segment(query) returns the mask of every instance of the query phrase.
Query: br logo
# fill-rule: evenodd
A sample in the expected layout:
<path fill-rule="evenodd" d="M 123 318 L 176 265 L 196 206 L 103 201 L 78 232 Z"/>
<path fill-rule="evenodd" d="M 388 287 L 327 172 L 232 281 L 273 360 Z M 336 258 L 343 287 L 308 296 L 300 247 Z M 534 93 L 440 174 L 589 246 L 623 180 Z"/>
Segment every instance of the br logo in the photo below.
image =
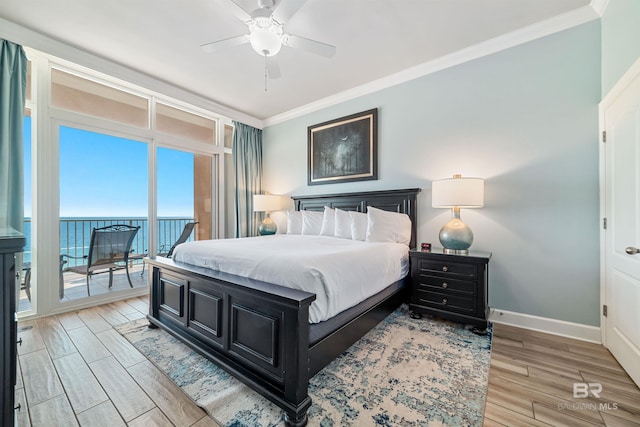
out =
<path fill-rule="evenodd" d="M 588 398 L 590 394 L 599 399 L 603 386 L 599 383 L 573 383 L 573 398 Z"/>

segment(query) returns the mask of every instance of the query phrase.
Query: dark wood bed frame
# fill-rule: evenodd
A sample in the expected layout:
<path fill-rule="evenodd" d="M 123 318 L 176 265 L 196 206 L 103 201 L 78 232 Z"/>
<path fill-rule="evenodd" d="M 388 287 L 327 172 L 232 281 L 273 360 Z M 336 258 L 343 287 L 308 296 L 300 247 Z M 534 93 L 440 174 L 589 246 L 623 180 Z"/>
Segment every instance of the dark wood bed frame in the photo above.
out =
<path fill-rule="evenodd" d="M 284 410 L 286 424 L 290 426 L 304 426 L 307 422 L 307 411 L 311 404 L 308 389 L 309 379 L 364 335 L 400 305 L 405 297 L 405 287 L 335 330 L 311 346 L 309 338 L 309 306 L 316 299 L 315 294 L 173 261 L 163 257 L 155 257 L 148 260 L 150 267 L 150 327 L 160 327 L 166 330 Z M 323 210 L 324 206 L 363 212 L 370 206 L 390 211 L 405 213 L 412 219 L 412 248 L 416 242 L 416 198 L 420 189 L 408 189 L 315 196 L 293 196 L 296 210 Z"/>

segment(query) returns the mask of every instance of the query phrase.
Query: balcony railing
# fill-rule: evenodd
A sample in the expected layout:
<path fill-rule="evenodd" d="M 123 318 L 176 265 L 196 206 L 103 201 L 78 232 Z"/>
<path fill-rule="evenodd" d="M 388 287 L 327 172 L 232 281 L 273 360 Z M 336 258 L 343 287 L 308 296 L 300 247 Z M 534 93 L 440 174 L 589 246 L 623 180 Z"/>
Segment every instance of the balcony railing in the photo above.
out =
<path fill-rule="evenodd" d="M 132 244 L 132 255 L 149 254 L 148 241 L 149 233 L 148 220 L 144 218 L 118 218 L 60 218 L 60 253 L 76 257 L 81 257 L 88 254 L 92 229 L 117 224 L 123 224 L 140 227 Z M 157 252 L 164 249 L 164 253 L 178 239 L 186 223 L 193 222 L 193 218 L 171 218 L 158 218 Z M 27 241 L 25 248 L 25 262 L 31 262 L 31 218 L 25 218 L 24 233 Z M 82 259 L 75 260 L 71 258 L 68 265 L 69 267 L 82 264 Z M 193 240 L 195 232 L 188 239 Z"/>

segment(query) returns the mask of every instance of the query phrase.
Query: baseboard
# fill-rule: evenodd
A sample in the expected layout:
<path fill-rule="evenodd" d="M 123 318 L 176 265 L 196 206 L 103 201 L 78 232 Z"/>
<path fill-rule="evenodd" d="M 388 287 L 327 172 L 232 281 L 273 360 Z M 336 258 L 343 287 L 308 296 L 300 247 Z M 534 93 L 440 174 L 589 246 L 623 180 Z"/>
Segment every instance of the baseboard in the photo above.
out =
<path fill-rule="evenodd" d="M 489 320 L 495 323 L 503 324 L 512 326 L 551 334 L 600 344 L 602 343 L 601 329 L 598 327 L 575 323 L 554 319 L 519 313 L 498 309 L 491 309 Z"/>

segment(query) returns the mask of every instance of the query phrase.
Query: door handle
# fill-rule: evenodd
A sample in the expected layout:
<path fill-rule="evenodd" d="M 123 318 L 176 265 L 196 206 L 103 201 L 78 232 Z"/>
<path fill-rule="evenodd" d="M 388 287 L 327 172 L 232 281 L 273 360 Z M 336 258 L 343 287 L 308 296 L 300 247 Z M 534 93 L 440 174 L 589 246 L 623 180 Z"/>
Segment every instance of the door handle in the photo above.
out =
<path fill-rule="evenodd" d="M 640 249 L 633 247 L 630 246 L 625 249 L 625 252 L 630 255 L 634 255 L 640 253 Z"/>

